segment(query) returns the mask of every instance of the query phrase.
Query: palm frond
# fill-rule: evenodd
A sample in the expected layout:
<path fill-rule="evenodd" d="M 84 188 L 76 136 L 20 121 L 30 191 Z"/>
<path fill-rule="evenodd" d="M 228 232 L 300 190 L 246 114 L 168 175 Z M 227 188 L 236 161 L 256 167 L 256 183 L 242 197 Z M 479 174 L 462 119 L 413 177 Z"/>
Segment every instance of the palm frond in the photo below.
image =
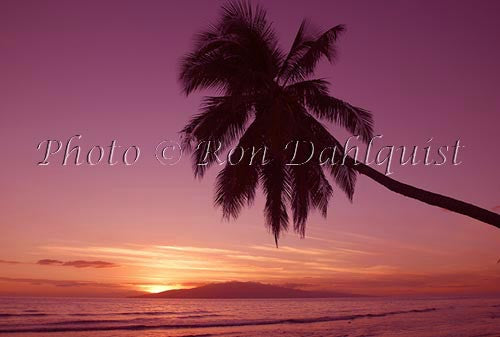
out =
<path fill-rule="evenodd" d="M 223 212 L 223 217 L 227 219 L 237 217 L 241 209 L 245 203 L 249 205 L 252 203 L 255 197 L 255 191 L 258 184 L 262 161 L 257 160 L 253 161 L 250 149 L 254 146 L 263 146 L 263 141 L 262 137 L 263 131 L 263 125 L 257 121 L 253 121 L 243 135 L 238 143 L 237 147 L 245 150 L 245 154 L 242 161 L 235 165 L 228 162 L 222 171 L 218 174 L 216 182 L 215 205 L 221 207 Z"/>
<path fill-rule="evenodd" d="M 298 55 L 300 55 L 300 52 L 307 46 L 304 44 L 304 40 L 307 39 L 307 33 L 308 21 L 304 19 L 301 23 L 297 32 L 296 36 L 288 53 L 281 65 L 280 70 L 278 76 L 280 80 L 287 70 L 289 70 L 290 63 L 293 63 Z"/>
<path fill-rule="evenodd" d="M 305 236 L 305 227 L 309 212 L 310 207 L 318 209 L 324 217 L 326 217 L 329 200 L 333 193 L 333 189 L 323 173 L 321 166 L 316 163 L 310 163 L 291 167 L 292 187 L 291 209 L 293 213 L 294 229 L 300 236 Z"/>
<path fill-rule="evenodd" d="M 233 218 L 237 218 L 241 209 L 245 204 L 249 205 L 254 201 L 256 188 L 258 184 L 260 169 L 260 165 L 233 165 L 227 164 L 219 173 L 216 180 L 215 205 L 222 208 L 223 217 L 227 219 Z"/>
<path fill-rule="evenodd" d="M 283 55 L 277 45 L 277 40 L 271 25 L 267 20 L 265 11 L 259 7 L 254 8 L 247 2 L 230 2 L 223 6 L 222 12 L 218 22 L 212 25 L 205 31 L 198 34 L 194 50 L 181 60 L 181 70 L 179 78 L 184 91 L 188 95 L 196 90 L 215 88 L 227 93 L 239 91 L 243 88 L 259 88 L 272 81 L 276 74 Z M 245 86 L 240 85 L 242 77 L 246 80 Z"/>
<path fill-rule="evenodd" d="M 266 224 L 274 236 L 276 245 L 278 245 L 278 241 L 281 233 L 288 230 L 288 224 L 289 220 L 287 210 L 287 204 L 290 200 L 291 196 L 291 184 L 289 171 L 284 164 L 284 163 L 276 158 L 274 158 L 266 165 L 262 166 L 260 177 L 264 193 L 266 196 L 266 200 L 264 212 L 266 220 Z"/>
<path fill-rule="evenodd" d="M 286 87 L 287 91 L 296 97 L 298 101 L 307 106 L 310 111 L 318 117 L 333 122 L 337 123 L 355 135 L 359 135 L 364 142 L 368 143 L 373 138 L 373 119 L 371 113 L 364 109 L 352 105 L 344 101 L 331 96 L 329 94 L 328 88 L 329 82 L 323 79 L 314 79 L 312 80 L 307 80 L 295 83 Z"/>
<path fill-rule="evenodd" d="M 195 176 L 202 177 L 206 171 L 217 159 L 213 152 L 215 146 L 220 147 L 219 151 L 222 153 L 243 131 L 245 127 L 252 109 L 251 100 L 249 97 L 235 95 L 233 96 L 205 97 L 201 108 L 202 112 L 191 119 L 181 132 L 183 139 L 183 147 L 187 149 L 192 149 L 193 140 L 199 147 L 193 154 L 193 167 Z M 205 161 L 207 165 L 198 165 Z M 206 149 L 210 145 L 213 149 Z M 207 152 L 211 153 L 205 158 Z"/>
<path fill-rule="evenodd" d="M 313 141 L 317 147 L 321 149 L 329 147 L 338 149 L 338 152 L 343 155 L 344 150 L 343 147 L 338 140 L 333 137 L 324 126 L 309 114 L 303 114 L 303 120 L 301 124 L 303 127 L 303 132 L 307 132 L 307 137 Z M 350 165 L 342 165 L 342 160 L 331 162 L 325 168 L 329 169 L 330 172 L 335 181 L 336 185 L 345 193 L 350 200 L 353 198 L 357 174 L 357 173 Z M 318 163 L 320 158 L 315 158 Z"/>
<path fill-rule="evenodd" d="M 332 64 L 335 59 L 337 54 L 336 43 L 337 38 L 345 29 L 344 25 L 337 25 L 321 34 L 312 37 L 308 39 L 303 39 L 302 43 L 295 48 L 296 51 L 300 51 L 299 53 L 295 52 L 294 61 L 287 64 L 287 68 L 283 71 L 284 85 L 291 81 L 303 80 L 314 71 L 318 62 L 324 57 Z"/>
<path fill-rule="evenodd" d="M 224 91 L 234 85 L 238 85 L 239 79 L 246 72 L 240 66 L 236 59 L 225 56 L 221 50 L 215 50 L 214 52 L 204 54 L 193 52 L 186 55 L 181 62 L 181 70 L 179 78 L 184 92 L 188 95 L 197 90 L 214 88 Z"/>

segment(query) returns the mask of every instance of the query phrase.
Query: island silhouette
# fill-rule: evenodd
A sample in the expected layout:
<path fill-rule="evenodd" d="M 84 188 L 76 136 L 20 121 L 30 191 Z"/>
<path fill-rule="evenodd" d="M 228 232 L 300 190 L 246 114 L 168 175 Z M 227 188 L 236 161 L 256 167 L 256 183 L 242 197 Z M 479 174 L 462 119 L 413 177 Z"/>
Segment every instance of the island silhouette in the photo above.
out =
<path fill-rule="evenodd" d="M 235 299 L 239 298 L 243 299 L 256 298 L 320 298 L 345 297 L 362 296 L 356 294 L 326 291 L 310 291 L 256 282 L 247 282 L 231 281 L 222 283 L 213 283 L 189 289 L 181 289 L 169 290 L 158 293 L 146 294 L 134 297 L 141 298 L 158 298 L 213 299 Z"/>

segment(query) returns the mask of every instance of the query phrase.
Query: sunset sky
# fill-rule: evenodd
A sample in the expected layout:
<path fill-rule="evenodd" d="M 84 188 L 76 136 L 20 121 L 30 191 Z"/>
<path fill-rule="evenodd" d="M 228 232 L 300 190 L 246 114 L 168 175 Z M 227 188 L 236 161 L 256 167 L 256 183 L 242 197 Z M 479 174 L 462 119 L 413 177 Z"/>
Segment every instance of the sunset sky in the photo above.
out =
<path fill-rule="evenodd" d="M 282 237 L 278 250 L 264 225 L 262 196 L 234 222 L 222 221 L 221 210 L 213 207 L 213 182 L 219 167 L 213 167 L 202 181 L 194 179 L 187 154 L 174 166 L 163 166 L 155 160 L 154 147 L 162 140 L 179 140 L 178 132 L 199 107 L 201 95 L 184 96 L 177 81 L 179 60 L 191 47 L 193 35 L 216 18 L 222 1 L 6 1 L 0 2 L 0 139 L 1 145 L 0 192 L 0 295 L 124 296 L 140 291 L 152 292 L 230 280 L 251 281 L 288 285 L 305 289 L 325 289 L 364 294 L 461 293 L 500 292 L 500 231 L 486 224 L 397 195 L 365 177 L 359 177 L 353 203 L 336 189 L 326 220 L 316 213 L 309 219 L 304 240 L 291 232 Z M 437 145 L 453 145 L 458 138 L 465 147 L 460 154 L 461 165 L 396 167 L 392 178 L 500 212 L 500 132 L 500 30 L 498 1 L 384 1 L 383 5 L 369 1 L 310 1 L 267 1 L 265 5 L 285 50 L 289 48 L 302 18 L 310 18 L 318 27 L 327 28 L 343 22 L 348 30 L 339 40 L 340 56 L 335 65 L 322 64 L 317 75 L 332 81 L 331 94 L 374 112 L 376 134 L 384 135 L 378 146 L 390 144 L 413 146 Z M 36 166 L 44 158 L 36 144 L 48 139 L 66 140 L 80 133 L 83 157 L 93 145 L 109 146 L 112 140 L 125 147 L 139 145 L 142 154 L 136 165 L 61 166 L 61 152 L 49 166 Z M 348 135 L 339 130 L 339 139 Z"/>

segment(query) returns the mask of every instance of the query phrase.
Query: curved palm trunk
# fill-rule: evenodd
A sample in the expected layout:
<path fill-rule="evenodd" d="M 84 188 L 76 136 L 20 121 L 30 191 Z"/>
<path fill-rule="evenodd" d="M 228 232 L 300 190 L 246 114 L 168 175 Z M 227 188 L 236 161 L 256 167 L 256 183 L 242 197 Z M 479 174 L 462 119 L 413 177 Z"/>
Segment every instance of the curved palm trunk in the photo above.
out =
<path fill-rule="evenodd" d="M 356 164 L 352 166 L 356 171 L 374 180 L 392 191 L 428 204 L 440 207 L 447 210 L 462 214 L 491 225 L 500 228 L 500 215 L 490 211 L 471 204 L 442 195 L 417 188 L 395 180 L 362 163 L 357 162 Z"/>

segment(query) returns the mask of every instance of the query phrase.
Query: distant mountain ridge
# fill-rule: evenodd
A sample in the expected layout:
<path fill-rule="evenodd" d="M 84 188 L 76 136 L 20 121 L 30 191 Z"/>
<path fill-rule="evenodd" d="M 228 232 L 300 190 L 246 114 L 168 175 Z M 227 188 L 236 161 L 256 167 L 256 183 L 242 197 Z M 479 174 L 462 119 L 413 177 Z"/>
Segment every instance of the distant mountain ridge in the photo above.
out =
<path fill-rule="evenodd" d="M 322 298 L 359 296 L 354 294 L 324 291 L 309 291 L 255 282 L 245 282 L 231 281 L 233 282 L 217 283 L 211 284 L 189 289 L 184 289 L 170 290 L 158 293 L 140 295 L 134 297 L 143 298 L 158 298 L 213 299 L 229 299 L 272 298 Z"/>

